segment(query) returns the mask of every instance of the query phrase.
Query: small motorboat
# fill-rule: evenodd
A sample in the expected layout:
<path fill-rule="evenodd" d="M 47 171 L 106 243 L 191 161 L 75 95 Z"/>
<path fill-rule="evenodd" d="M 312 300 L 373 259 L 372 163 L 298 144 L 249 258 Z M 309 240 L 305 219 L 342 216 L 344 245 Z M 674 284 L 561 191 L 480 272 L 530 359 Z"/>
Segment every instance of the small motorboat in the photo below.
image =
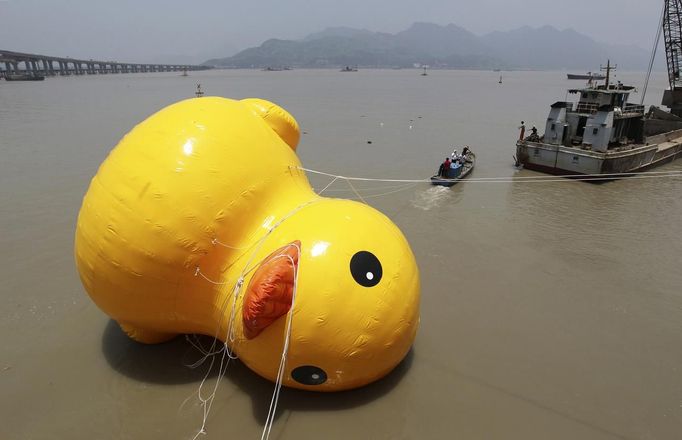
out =
<path fill-rule="evenodd" d="M 454 185 L 459 181 L 467 177 L 472 171 L 474 167 L 476 158 L 475 154 L 471 150 L 464 156 L 465 160 L 463 165 L 456 169 L 452 169 L 448 170 L 446 176 L 440 176 L 437 174 L 431 177 L 431 181 L 432 185 L 436 185 L 450 187 Z"/>

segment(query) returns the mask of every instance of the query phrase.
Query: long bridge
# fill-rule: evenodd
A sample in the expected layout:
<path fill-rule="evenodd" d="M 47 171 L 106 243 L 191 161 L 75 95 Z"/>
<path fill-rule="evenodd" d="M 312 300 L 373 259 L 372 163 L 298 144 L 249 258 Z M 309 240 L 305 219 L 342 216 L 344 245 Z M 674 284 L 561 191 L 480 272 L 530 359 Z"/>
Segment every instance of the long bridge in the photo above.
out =
<path fill-rule="evenodd" d="M 0 77 L 14 74 L 36 76 L 74 75 L 152 72 L 194 71 L 211 69 L 209 66 L 176 64 L 153 64 L 123 63 L 115 61 L 103 61 L 67 58 L 0 50 Z"/>

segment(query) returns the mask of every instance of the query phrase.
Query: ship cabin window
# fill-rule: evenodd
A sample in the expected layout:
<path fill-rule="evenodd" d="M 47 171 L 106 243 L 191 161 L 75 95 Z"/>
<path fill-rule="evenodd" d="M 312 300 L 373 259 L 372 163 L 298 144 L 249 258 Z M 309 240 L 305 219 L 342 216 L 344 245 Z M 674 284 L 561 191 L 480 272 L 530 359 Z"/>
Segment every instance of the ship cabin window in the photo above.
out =
<path fill-rule="evenodd" d="M 585 99 L 586 97 L 587 99 L 587 94 L 588 93 L 584 92 L 581 94 L 581 98 Z"/>
<path fill-rule="evenodd" d="M 598 133 L 599 128 L 598 130 L 598 128 L 594 128 L 593 131 L 593 135 L 597 135 Z"/>
<path fill-rule="evenodd" d="M 551 131 L 555 131 L 555 124 L 553 124 L 555 123 L 551 124 Z"/>
<path fill-rule="evenodd" d="M 578 163 L 579 161 L 579 156 L 575 155 L 572 158 L 572 162 L 574 163 Z"/>

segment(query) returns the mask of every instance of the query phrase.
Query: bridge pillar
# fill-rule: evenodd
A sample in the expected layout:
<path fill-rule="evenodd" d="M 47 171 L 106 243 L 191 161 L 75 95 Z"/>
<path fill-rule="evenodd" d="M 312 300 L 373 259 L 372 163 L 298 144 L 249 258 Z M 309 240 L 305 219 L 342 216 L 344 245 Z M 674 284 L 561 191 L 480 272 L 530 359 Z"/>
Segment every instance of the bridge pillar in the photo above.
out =
<path fill-rule="evenodd" d="M 43 69 L 44 69 L 46 75 L 53 76 L 54 74 L 52 70 L 52 64 L 51 60 L 45 59 L 45 58 L 41 60 L 43 65 Z"/>

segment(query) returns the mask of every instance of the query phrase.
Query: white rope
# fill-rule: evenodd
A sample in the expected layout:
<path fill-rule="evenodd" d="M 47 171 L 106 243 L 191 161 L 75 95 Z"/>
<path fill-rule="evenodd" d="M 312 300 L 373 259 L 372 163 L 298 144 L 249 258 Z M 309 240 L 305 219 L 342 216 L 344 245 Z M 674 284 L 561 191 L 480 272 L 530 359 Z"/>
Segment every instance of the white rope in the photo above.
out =
<path fill-rule="evenodd" d="M 653 178 L 658 177 L 662 178 L 682 176 L 682 170 L 678 171 L 672 170 L 670 171 L 655 171 L 636 173 L 614 173 L 592 174 L 577 174 L 557 176 L 521 176 L 468 178 L 459 180 L 457 182 L 468 183 L 505 183 L 528 182 L 565 182 L 587 180 L 610 180 L 627 177 L 630 178 Z M 310 173 L 351 181 L 383 182 L 422 183 L 431 183 L 431 179 L 390 179 L 359 177 L 353 177 L 338 175 L 300 167 L 299 169 Z"/>
<path fill-rule="evenodd" d="M 208 351 L 204 351 L 204 356 L 190 367 L 195 368 L 202 364 L 209 356 L 211 360 L 207 371 L 198 388 L 197 393 L 203 411 L 202 420 L 202 424 L 200 428 L 193 438 L 195 440 L 201 435 L 206 434 L 205 426 L 220 383 L 224 375 L 231 360 L 236 359 L 226 342 L 222 343 L 222 349 L 215 351 L 218 340 L 218 334 L 224 315 L 224 308 L 221 306 L 221 317 L 218 324 L 211 348 Z M 215 354 L 221 353 L 220 362 L 217 379 L 208 397 L 204 398 L 202 393 L 205 383 L 209 377 L 215 363 Z M 233 309 L 228 323 L 227 334 L 231 333 L 234 321 L 234 311 L 237 297 L 244 281 L 243 277 L 240 277 L 235 284 L 232 294 L 233 300 Z"/>
<path fill-rule="evenodd" d="M 249 246 L 235 247 L 221 242 L 216 238 L 215 237 L 212 241 L 212 244 L 215 245 L 217 244 L 226 248 L 232 249 L 235 250 L 241 250 L 246 249 L 251 246 Z"/>
<path fill-rule="evenodd" d="M 215 285 L 224 285 L 228 283 L 222 282 L 217 282 L 210 279 L 205 275 L 202 273 L 200 267 L 197 266 L 195 272 L 195 276 L 200 276 L 206 280 L 207 281 Z"/>
<path fill-rule="evenodd" d="M 357 190 L 362 192 L 365 191 L 388 190 L 399 188 L 404 188 L 407 186 L 416 186 L 418 183 L 413 184 L 409 183 L 402 183 L 397 185 L 377 186 L 364 186 L 362 187 L 356 186 Z M 332 189 L 331 188 L 324 191 L 327 193 L 346 193 L 350 190 L 344 188 Z M 318 194 L 322 194 L 321 190 Z"/>
<path fill-rule="evenodd" d="M 298 255 L 298 266 L 290 255 L 283 254 L 278 255 L 278 257 L 287 257 L 294 268 L 294 280 L 291 304 L 288 314 L 283 348 L 273 393 L 261 440 L 268 440 L 274 421 L 280 393 L 283 381 L 291 335 L 292 323 L 295 302 L 297 290 L 300 260 L 301 249 L 298 245 L 293 244 L 289 245 L 296 247 Z"/>
<path fill-rule="evenodd" d="M 338 177 L 335 177 L 331 182 L 324 187 L 318 194 L 322 194 L 324 192 L 334 183 L 335 183 L 337 179 L 338 181 Z"/>
<path fill-rule="evenodd" d="M 644 105 L 644 102 L 653 67 L 658 46 L 659 45 L 660 37 L 663 27 L 665 15 L 666 4 L 664 1 L 662 7 L 660 20 L 653 46 L 649 65 L 640 102 L 640 105 Z"/>
<path fill-rule="evenodd" d="M 365 195 L 364 199 L 374 198 L 392 194 L 400 192 L 408 189 L 413 188 L 418 185 L 418 183 L 414 183 L 412 184 L 408 184 L 400 187 L 400 189 L 395 190 L 382 193 L 375 194 Z"/>
<path fill-rule="evenodd" d="M 201 435 L 206 434 L 206 423 L 221 380 L 225 374 L 230 361 L 238 357 L 232 353 L 236 352 L 236 347 L 229 348 L 228 341 L 233 344 L 236 339 L 234 325 L 238 298 L 247 275 L 258 267 L 265 259 L 253 264 L 255 257 L 271 233 L 286 220 L 304 208 L 318 201 L 318 199 L 313 199 L 294 208 L 268 229 L 255 245 L 255 248 L 251 254 L 234 286 L 232 294 L 226 298 L 225 303 L 220 308 L 220 317 L 211 347 L 207 350 L 190 341 L 190 344 L 197 348 L 203 355 L 198 361 L 188 366 L 194 368 L 201 366 L 210 356 L 211 360 L 207 371 L 199 386 L 197 392 L 203 411 L 202 424 L 192 440 L 196 440 Z M 267 431 L 268 437 L 273 422 L 281 385 L 285 360 L 280 360 L 280 373 L 278 370 L 278 381 L 270 406 L 268 422 L 270 427 Z M 216 354 L 221 354 L 217 380 L 207 397 L 202 396 L 205 383 L 213 370 Z M 224 342 L 219 350 L 215 348 L 219 341 L 218 334 L 225 315 L 230 296 L 232 301 Z M 284 359 L 288 351 L 292 314 L 289 315 L 287 327 L 287 334 L 283 354 Z M 195 269 L 195 276 L 200 276 L 214 285 L 224 285 L 229 284 L 214 281 L 203 274 L 198 265 Z M 298 272 L 296 269 L 294 292 L 292 296 L 292 309 L 297 283 Z M 300 257 L 300 248 L 294 244 L 290 244 L 284 247 L 295 246 Z M 278 254 L 275 258 L 280 257 L 292 258 L 287 255 Z M 212 243 L 223 245 L 215 238 Z M 239 248 L 224 245 L 234 250 Z"/>
<path fill-rule="evenodd" d="M 352 184 L 351 180 L 347 179 L 345 180 L 353 191 L 363 203 L 367 204 L 366 200 L 362 198 L 362 197 Z"/>

